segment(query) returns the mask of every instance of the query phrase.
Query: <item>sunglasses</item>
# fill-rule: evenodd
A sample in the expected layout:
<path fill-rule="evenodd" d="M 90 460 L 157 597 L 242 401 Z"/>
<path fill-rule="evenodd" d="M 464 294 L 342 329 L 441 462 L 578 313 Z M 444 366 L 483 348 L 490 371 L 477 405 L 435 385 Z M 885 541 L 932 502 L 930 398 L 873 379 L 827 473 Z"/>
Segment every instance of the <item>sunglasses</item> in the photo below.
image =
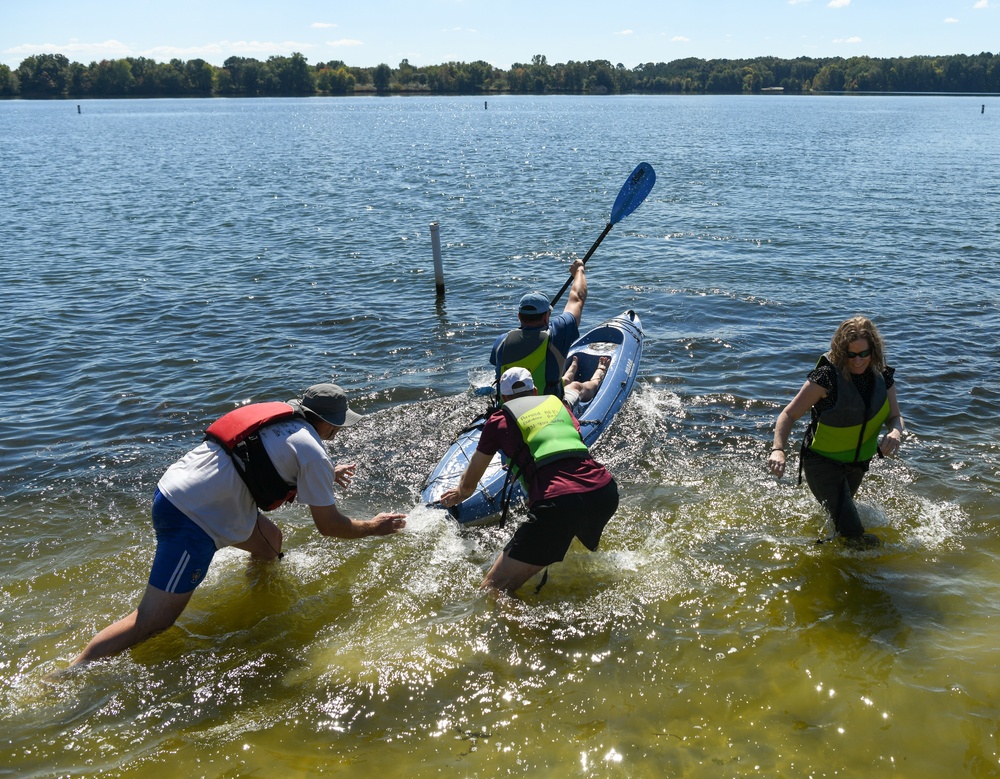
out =
<path fill-rule="evenodd" d="M 871 348 L 858 352 L 846 351 L 846 355 L 849 359 L 858 358 L 866 358 L 870 356 L 872 352 Z"/>

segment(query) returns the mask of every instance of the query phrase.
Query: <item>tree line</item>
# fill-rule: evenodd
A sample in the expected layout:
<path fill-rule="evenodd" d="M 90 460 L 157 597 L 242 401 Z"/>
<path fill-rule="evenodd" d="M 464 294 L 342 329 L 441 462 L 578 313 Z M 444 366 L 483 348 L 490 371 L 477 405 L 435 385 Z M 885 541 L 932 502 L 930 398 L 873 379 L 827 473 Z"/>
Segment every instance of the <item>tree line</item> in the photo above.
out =
<path fill-rule="evenodd" d="M 630 69 L 606 60 L 549 64 L 545 55 L 535 55 L 529 63 L 515 63 L 506 71 L 481 60 L 417 67 L 404 59 L 394 68 L 384 63 L 370 68 L 352 67 L 339 60 L 310 65 L 301 53 L 265 59 L 229 57 L 220 68 L 200 59 L 158 62 L 141 56 L 82 64 L 55 53 L 26 57 L 16 69 L 0 64 L 0 97 L 45 98 L 202 97 L 235 97 L 376 94 L 620 94 L 643 93 L 676 94 L 750 94 L 779 90 L 788 93 L 831 92 L 1000 93 L 1000 56 L 987 52 L 976 55 L 958 55 L 879 58 L 872 57 L 713 59 L 686 58 L 664 63 L 645 63 Z"/>

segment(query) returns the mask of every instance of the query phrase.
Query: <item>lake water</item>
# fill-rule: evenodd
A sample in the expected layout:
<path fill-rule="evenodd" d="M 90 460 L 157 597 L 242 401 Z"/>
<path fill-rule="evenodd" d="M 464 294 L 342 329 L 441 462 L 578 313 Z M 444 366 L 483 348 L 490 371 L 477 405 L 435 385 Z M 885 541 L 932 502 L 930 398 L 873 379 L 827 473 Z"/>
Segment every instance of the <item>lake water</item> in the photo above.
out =
<path fill-rule="evenodd" d="M 1000 535 L 1000 390 L 992 377 L 1000 357 L 1000 105 L 994 97 L 554 97 L 100 101 L 0 102 L 0 509 L 0 776 L 229 777 L 246 776 L 923 777 L 1000 775 Z M 574 546 L 540 593 L 495 601 L 476 589 L 511 529 L 461 529 L 443 512 L 419 505 L 422 482 L 464 423 L 483 408 L 489 343 L 514 322 L 513 305 L 525 289 L 556 290 L 603 229 L 619 187 L 640 160 L 655 167 L 658 182 L 646 202 L 613 229 L 591 260 L 584 328 L 633 307 L 648 334 L 636 391 L 595 453 L 617 475 L 623 502 L 596 555 Z M 177 626 L 121 657 L 58 675 L 97 630 L 133 610 L 144 587 L 155 544 L 148 515 L 155 481 L 213 419 L 243 401 L 286 400 L 314 382 L 340 382 L 370 419 L 337 437 L 334 459 L 358 462 L 358 476 L 341 505 L 355 517 L 393 509 L 410 514 L 405 533 L 355 542 L 320 538 L 301 505 L 278 511 L 287 556 L 277 565 L 253 565 L 237 550 L 222 551 Z M 828 528 L 808 489 L 766 475 L 773 422 L 846 316 L 869 314 L 883 330 L 909 435 L 898 458 L 876 461 L 859 494 L 863 520 L 886 543 L 869 553 L 814 543 Z M 447 295 L 436 302 L 429 224 L 439 221 Z"/>

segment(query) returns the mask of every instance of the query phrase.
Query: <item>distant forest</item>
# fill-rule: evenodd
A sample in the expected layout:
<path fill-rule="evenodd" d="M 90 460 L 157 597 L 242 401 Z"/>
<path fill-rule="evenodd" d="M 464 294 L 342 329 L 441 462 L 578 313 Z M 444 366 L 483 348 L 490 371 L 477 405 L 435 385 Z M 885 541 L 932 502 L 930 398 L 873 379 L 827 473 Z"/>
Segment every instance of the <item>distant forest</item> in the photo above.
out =
<path fill-rule="evenodd" d="M 639 65 L 631 69 L 603 60 L 549 64 L 545 55 L 535 55 L 529 63 L 516 63 L 505 71 L 482 61 L 415 67 L 405 59 L 396 67 L 383 64 L 370 68 L 352 67 L 339 60 L 310 65 L 301 53 L 265 59 L 229 57 L 220 68 L 199 59 L 158 62 L 141 56 L 103 61 L 83 65 L 57 53 L 26 57 L 16 70 L 0 64 L 0 98 L 242 97 L 380 94 L 484 95 L 495 94 L 754 94 L 775 91 L 797 94 L 814 92 L 883 93 L 1000 93 L 1000 56 L 986 52 L 976 55 L 919 56 L 900 58 L 853 57 L 780 59 L 773 57 L 733 60 L 691 58 Z"/>

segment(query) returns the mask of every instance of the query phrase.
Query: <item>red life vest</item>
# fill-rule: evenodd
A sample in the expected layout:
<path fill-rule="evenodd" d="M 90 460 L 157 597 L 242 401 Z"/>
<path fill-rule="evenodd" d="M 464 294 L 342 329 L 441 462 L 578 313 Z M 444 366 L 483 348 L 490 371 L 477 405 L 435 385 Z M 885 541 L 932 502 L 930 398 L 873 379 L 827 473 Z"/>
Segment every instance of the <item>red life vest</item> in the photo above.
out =
<path fill-rule="evenodd" d="M 260 430 L 266 426 L 293 418 L 296 412 L 290 404 L 278 402 L 266 402 L 243 406 L 223 415 L 205 430 L 205 440 L 213 441 L 224 449 L 229 455 L 257 505 L 262 511 L 271 511 L 285 503 L 294 501 L 297 490 L 295 485 L 290 485 L 281 477 L 267 453 L 260 436 Z"/>

